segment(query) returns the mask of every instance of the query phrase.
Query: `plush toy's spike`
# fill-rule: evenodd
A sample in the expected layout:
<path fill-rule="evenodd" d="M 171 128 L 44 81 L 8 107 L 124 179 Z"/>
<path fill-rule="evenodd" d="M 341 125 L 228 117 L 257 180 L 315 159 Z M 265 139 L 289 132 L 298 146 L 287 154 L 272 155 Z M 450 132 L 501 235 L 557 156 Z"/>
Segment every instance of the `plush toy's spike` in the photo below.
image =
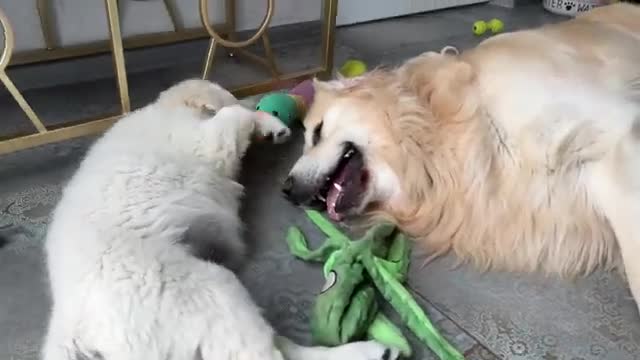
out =
<path fill-rule="evenodd" d="M 344 243 L 345 245 L 349 243 L 350 239 L 339 230 L 328 220 L 319 212 L 315 210 L 306 210 L 305 212 L 310 220 L 326 235 L 331 239 L 338 239 Z"/>
<path fill-rule="evenodd" d="M 314 99 L 315 93 L 312 80 L 305 80 L 297 85 L 289 91 L 289 95 L 300 98 L 304 106 L 304 109 L 306 109 L 312 104 Z"/>
<path fill-rule="evenodd" d="M 311 251 L 307 246 L 306 240 L 298 228 L 291 228 L 286 239 L 290 252 L 295 256 L 306 261 L 315 261 L 319 262 L 328 261 L 331 254 L 343 247 L 343 243 L 336 241 L 326 241 L 320 248 Z"/>

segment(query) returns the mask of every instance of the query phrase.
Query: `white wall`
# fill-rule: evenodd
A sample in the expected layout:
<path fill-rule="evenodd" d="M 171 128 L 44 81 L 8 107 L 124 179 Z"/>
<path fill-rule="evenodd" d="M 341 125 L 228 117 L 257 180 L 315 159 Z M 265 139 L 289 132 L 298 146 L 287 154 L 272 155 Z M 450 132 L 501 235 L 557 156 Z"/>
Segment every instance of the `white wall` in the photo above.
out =
<path fill-rule="evenodd" d="M 105 12 L 104 0 L 50 0 L 55 42 L 63 46 L 74 45 L 100 40 L 105 40 L 109 37 Z M 342 25 L 354 23 L 472 3 L 483 2 L 488 0 L 339 0 L 337 24 Z M 169 14 L 163 0 L 148 0 L 142 1 L 120 0 L 121 25 L 124 36 L 174 30 Z M 16 51 L 44 48 L 44 39 L 41 29 L 35 0 L 0 0 L 0 6 L 12 22 L 16 36 Z M 317 20 L 322 16 L 322 0 L 277 0 L 272 25 L 280 25 Z M 260 23 L 266 10 L 266 0 L 236 0 L 238 30 L 255 29 Z M 200 23 L 197 0 L 169 0 L 177 10 L 177 21 L 185 28 L 198 27 Z M 210 17 L 215 24 L 224 20 L 224 0 L 212 0 L 210 4 Z"/>
<path fill-rule="evenodd" d="M 466 5 L 476 3 L 486 2 L 489 0 L 343 0 L 339 2 L 339 9 L 336 21 L 338 25 L 345 25 L 386 18 L 436 10 L 450 7 Z"/>

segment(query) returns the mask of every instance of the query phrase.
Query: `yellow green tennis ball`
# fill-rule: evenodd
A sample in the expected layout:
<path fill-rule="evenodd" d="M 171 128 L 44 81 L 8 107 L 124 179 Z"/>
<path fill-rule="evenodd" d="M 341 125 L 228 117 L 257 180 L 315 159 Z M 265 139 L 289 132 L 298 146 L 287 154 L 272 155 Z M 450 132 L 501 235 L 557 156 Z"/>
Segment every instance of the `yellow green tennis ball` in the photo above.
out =
<path fill-rule="evenodd" d="M 367 71 L 367 65 L 363 62 L 359 60 L 353 60 L 353 59 L 345 62 L 340 69 L 340 74 L 347 78 L 356 77 L 363 74 Z"/>
<path fill-rule="evenodd" d="M 489 27 L 493 34 L 498 33 L 502 31 L 504 27 L 504 25 L 502 21 L 494 18 L 489 21 L 488 24 Z"/>
<path fill-rule="evenodd" d="M 487 30 L 488 28 L 488 24 L 484 21 L 480 20 L 473 23 L 473 33 L 476 35 L 480 35 L 484 34 Z"/>

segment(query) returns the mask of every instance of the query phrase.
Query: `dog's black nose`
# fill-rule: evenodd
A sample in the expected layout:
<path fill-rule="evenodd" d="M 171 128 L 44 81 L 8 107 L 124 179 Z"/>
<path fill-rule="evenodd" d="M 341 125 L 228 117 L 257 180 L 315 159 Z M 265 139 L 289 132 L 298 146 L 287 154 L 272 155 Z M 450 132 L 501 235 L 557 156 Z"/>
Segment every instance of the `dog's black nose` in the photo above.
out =
<path fill-rule="evenodd" d="M 282 184 L 282 192 L 288 201 L 295 205 L 309 205 L 317 191 L 317 186 L 311 183 L 307 183 L 304 178 L 296 177 L 298 176 L 289 175 Z"/>
<path fill-rule="evenodd" d="M 282 187 L 282 191 L 284 195 L 288 198 L 290 198 L 292 191 L 294 187 L 295 180 L 292 176 L 288 176 L 285 180 Z"/>

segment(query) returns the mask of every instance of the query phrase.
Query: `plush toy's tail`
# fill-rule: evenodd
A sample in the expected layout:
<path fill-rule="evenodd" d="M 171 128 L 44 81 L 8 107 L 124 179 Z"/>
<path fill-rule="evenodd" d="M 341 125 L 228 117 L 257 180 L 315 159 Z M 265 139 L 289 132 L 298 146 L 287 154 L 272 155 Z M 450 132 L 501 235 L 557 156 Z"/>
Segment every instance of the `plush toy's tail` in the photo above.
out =
<path fill-rule="evenodd" d="M 385 316 L 382 312 L 379 312 L 367 330 L 367 334 L 370 339 L 375 340 L 382 344 L 399 350 L 404 357 L 410 358 L 412 354 L 412 350 L 408 341 L 399 328 Z"/>

